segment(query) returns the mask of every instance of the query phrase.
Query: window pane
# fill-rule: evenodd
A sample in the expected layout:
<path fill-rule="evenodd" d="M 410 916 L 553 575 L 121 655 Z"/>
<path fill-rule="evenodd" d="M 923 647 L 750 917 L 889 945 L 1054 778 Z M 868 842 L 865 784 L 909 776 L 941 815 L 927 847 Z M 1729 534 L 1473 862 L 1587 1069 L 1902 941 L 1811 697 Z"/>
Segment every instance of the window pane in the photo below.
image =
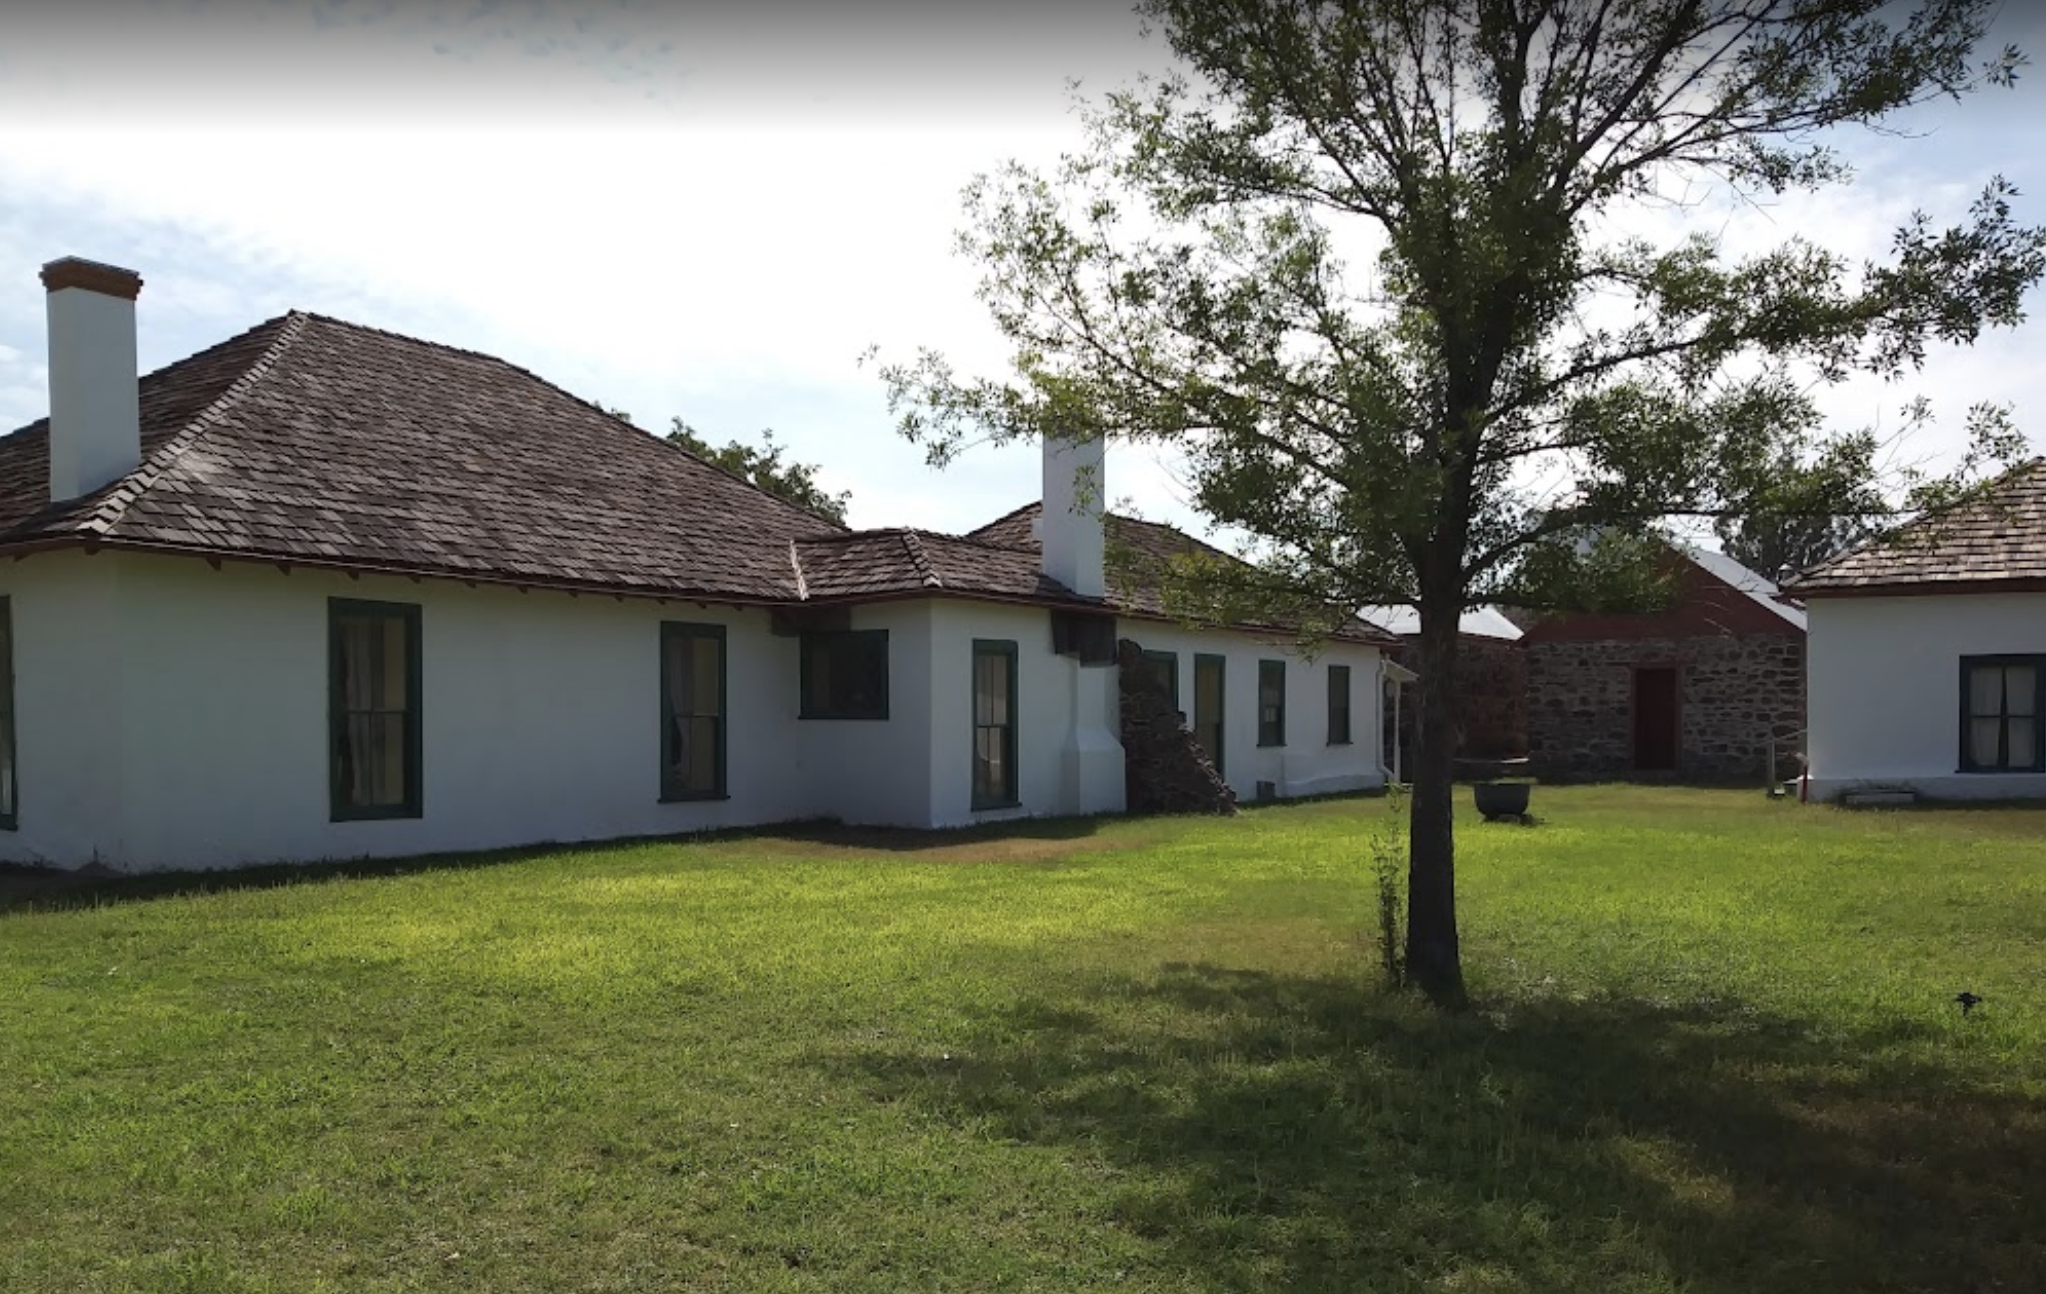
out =
<path fill-rule="evenodd" d="M 345 791 L 348 804 L 355 807 L 399 807 L 405 802 L 405 719 L 403 715 L 362 712 L 349 715 L 346 720 L 347 748 L 344 754 Z"/>
<path fill-rule="evenodd" d="M 807 683 L 801 709 L 806 716 L 886 719 L 887 690 L 887 639 L 885 630 L 844 633 L 825 633 L 806 636 L 802 647 Z"/>
<path fill-rule="evenodd" d="M 2002 726 L 2001 721 L 1995 718 L 1979 718 L 1970 720 L 1969 761 L 1977 767 L 1996 767 L 2000 762 L 1999 739 Z"/>
<path fill-rule="evenodd" d="M 717 790 L 716 759 L 719 720 L 708 716 L 689 719 L 682 727 L 684 738 L 682 757 L 674 770 L 677 790 L 696 793 L 712 793 Z"/>
<path fill-rule="evenodd" d="M 1006 790 L 1004 734 L 1000 728 L 979 728 L 975 734 L 974 795 L 982 800 L 1003 798 Z"/>
<path fill-rule="evenodd" d="M 692 649 L 695 640 L 675 635 L 667 640 L 667 709 L 677 719 L 689 715 L 696 696 L 696 654 Z"/>
<path fill-rule="evenodd" d="M 2034 667 L 2027 665 L 2006 666 L 2003 671 L 2005 683 L 2005 713 L 2016 716 L 2030 716 L 2035 713 L 2037 697 L 2037 675 Z"/>
<path fill-rule="evenodd" d="M 688 692 L 692 713 L 701 716 L 721 716 L 722 639 L 708 636 L 694 636 L 689 639 L 692 668 Z"/>
<path fill-rule="evenodd" d="M 2037 720 L 2027 717 L 2007 720 L 2007 767 L 2020 769 L 2029 769 L 2037 763 Z"/>
<path fill-rule="evenodd" d="M 15 813 L 14 727 L 13 709 L 13 676 L 11 650 L 11 603 L 0 598 L 0 818 L 12 819 Z"/>
<path fill-rule="evenodd" d="M 2002 712 L 2003 681 L 2004 671 L 2000 666 L 1978 666 L 1970 670 L 1969 713 L 1976 716 L 1993 716 Z"/>
<path fill-rule="evenodd" d="M 369 617 L 353 616 L 342 619 L 340 627 L 341 641 L 340 661 L 344 708 L 351 711 L 367 710 L 372 706 L 373 661 L 375 653 L 375 621 Z"/>
<path fill-rule="evenodd" d="M 401 616 L 379 617 L 380 639 L 378 646 L 381 658 L 378 663 L 382 686 L 376 701 L 376 708 L 387 710 L 402 710 L 408 706 L 409 686 L 406 676 L 408 661 L 406 649 L 407 623 Z"/>

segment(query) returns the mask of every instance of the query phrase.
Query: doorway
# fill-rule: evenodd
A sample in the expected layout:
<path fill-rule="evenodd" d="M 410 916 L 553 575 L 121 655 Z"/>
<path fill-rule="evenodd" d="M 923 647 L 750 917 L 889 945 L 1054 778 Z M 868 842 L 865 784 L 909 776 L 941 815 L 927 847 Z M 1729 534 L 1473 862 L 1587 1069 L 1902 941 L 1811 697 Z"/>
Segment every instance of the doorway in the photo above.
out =
<path fill-rule="evenodd" d="M 1679 670 L 1673 666 L 1635 667 L 1633 674 L 1632 741 L 1634 770 L 1644 772 L 1672 772 L 1677 768 L 1679 747 Z"/>

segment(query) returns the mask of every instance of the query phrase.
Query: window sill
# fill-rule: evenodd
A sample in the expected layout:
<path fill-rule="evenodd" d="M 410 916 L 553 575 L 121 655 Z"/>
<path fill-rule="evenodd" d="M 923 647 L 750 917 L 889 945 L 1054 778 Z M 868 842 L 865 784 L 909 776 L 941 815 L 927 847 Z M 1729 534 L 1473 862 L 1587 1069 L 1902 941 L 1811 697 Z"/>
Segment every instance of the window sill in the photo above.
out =
<path fill-rule="evenodd" d="M 731 797 L 728 791 L 711 792 L 664 793 L 659 796 L 657 802 L 662 804 L 715 802 L 728 801 Z"/>
<path fill-rule="evenodd" d="M 886 722 L 890 716 L 886 712 L 870 713 L 862 712 L 840 713 L 813 713 L 805 712 L 798 715 L 799 721 L 863 721 Z"/>
<path fill-rule="evenodd" d="M 1282 741 L 1278 742 L 1267 742 L 1261 741 L 1257 743 L 1257 749 L 1281 749 L 1285 748 L 1286 743 Z"/>
<path fill-rule="evenodd" d="M 1355 744 L 1353 740 L 1346 739 L 1344 740 L 1332 740 L 1326 743 L 1329 747 L 1349 747 Z"/>
<path fill-rule="evenodd" d="M 330 811 L 330 823 L 423 820 L 423 811 L 415 808 L 401 808 L 399 809 L 372 810 Z"/>
<path fill-rule="evenodd" d="M 977 813 L 997 813 L 1017 810 L 1023 807 L 1019 799 L 996 802 L 975 802 L 970 805 L 970 812 Z"/>

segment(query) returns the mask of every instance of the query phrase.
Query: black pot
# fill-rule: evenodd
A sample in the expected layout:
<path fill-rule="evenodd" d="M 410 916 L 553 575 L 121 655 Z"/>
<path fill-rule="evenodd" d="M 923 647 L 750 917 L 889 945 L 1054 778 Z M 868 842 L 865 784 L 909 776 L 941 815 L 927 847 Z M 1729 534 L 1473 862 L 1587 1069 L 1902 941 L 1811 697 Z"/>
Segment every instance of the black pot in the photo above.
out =
<path fill-rule="evenodd" d="M 1528 812 L 1532 784 L 1524 781 L 1485 781 L 1473 784 L 1475 804 L 1478 811 L 1488 821 L 1506 817 L 1525 818 Z"/>

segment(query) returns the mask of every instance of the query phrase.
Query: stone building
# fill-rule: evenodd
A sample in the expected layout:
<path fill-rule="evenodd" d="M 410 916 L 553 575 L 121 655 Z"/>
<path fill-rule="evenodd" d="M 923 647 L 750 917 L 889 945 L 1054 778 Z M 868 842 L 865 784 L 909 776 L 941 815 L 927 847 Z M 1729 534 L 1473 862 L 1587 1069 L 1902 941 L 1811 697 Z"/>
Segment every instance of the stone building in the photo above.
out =
<path fill-rule="evenodd" d="M 1772 742 L 1784 742 L 1785 753 L 1805 726 L 1805 613 L 1762 577 L 1717 552 L 1672 546 L 1679 588 L 1671 606 L 1652 614 L 1585 613 L 1542 617 L 1528 626 L 1520 644 L 1527 668 L 1529 756 L 1534 773 L 1552 780 L 1629 779 L 1764 780 Z M 1779 762 L 1779 772 L 1787 776 L 1796 767 Z"/>
<path fill-rule="evenodd" d="M 1523 632 L 1501 610 L 1489 606 L 1470 609 L 1459 618 L 1458 666 L 1455 687 L 1459 758 L 1475 760 L 1513 759 L 1527 755 L 1527 666 L 1519 641 Z M 1359 615 L 1400 638 L 1402 645 L 1392 657 L 1412 670 L 1419 670 L 1418 613 L 1409 605 L 1366 606 Z M 1399 712 L 1399 739 L 1404 765 L 1410 768 L 1419 719 L 1418 694 Z"/>

